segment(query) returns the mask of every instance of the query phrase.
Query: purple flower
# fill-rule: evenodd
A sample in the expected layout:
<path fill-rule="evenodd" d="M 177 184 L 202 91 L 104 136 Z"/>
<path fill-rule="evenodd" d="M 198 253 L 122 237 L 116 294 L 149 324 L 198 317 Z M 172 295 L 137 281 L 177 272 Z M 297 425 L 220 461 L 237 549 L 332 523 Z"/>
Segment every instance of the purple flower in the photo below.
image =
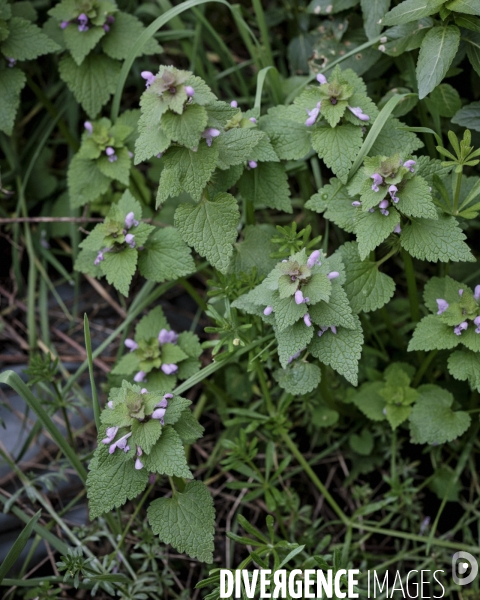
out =
<path fill-rule="evenodd" d="M 295 301 L 297 305 L 304 303 L 304 298 L 303 294 L 301 290 L 297 290 L 295 293 Z"/>
<path fill-rule="evenodd" d="M 159 334 L 158 336 L 158 340 L 160 344 L 170 343 L 174 344 L 176 343 L 178 339 L 178 335 L 177 333 L 173 331 L 169 331 L 166 329 L 161 329 Z"/>
<path fill-rule="evenodd" d="M 339 272 L 333 271 L 327 275 L 327 278 L 330 280 L 337 278 L 339 276 Z"/>
<path fill-rule="evenodd" d="M 115 153 L 115 151 L 113 147 L 107 147 L 105 150 L 105 152 L 108 158 L 109 162 L 115 162 L 118 158 Z"/>
<path fill-rule="evenodd" d="M 138 371 L 134 377 L 134 381 L 137 383 L 144 381 L 146 377 L 146 373 L 143 371 Z"/>
<path fill-rule="evenodd" d="M 125 242 L 131 247 L 129 248 L 134 248 L 135 246 L 135 237 L 134 235 L 129 233 L 125 237 Z"/>
<path fill-rule="evenodd" d="M 200 135 L 205 139 L 206 139 L 207 146 L 211 147 L 213 138 L 217 137 L 220 135 L 220 131 L 218 129 L 214 128 L 208 128 L 204 130 L 204 132 Z"/>
<path fill-rule="evenodd" d="M 153 419 L 157 419 L 160 420 L 161 424 L 164 425 L 164 418 L 166 410 L 165 408 L 158 408 L 153 411 L 152 415 L 151 415 Z"/>
<path fill-rule="evenodd" d="M 322 326 L 318 332 L 317 334 L 320 338 L 328 329 L 328 327 Z"/>
<path fill-rule="evenodd" d="M 273 307 L 272 306 L 268 306 L 264 309 L 263 313 L 265 316 L 269 316 L 273 311 Z"/>
<path fill-rule="evenodd" d="M 140 392 L 141 394 L 145 394 L 149 392 L 148 391 L 147 388 L 142 388 Z"/>
<path fill-rule="evenodd" d="M 149 88 L 151 84 L 155 81 L 155 75 L 153 75 L 153 73 L 149 71 L 143 71 L 141 72 L 141 76 L 146 82 L 146 88 Z"/>
<path fill-rule="evenodd" d="M 255 169 L 258 165 L 256 161 L 252 160 L 248 161 L 248 167 L 251 169 Z"/>
<path fill-rule="evenodd" d="M 107 401 L 107 406 L 109 409 L 113 409 L 113 401 L 109 401 L 108 403 Z"/>
<path fill-rule="evenodd" d="M 477 302 L 480 298 L 480 285 L 478 285 L 475 287 L 474 294 L 474 298 Z"/>
<path fill-rule="evenodd" d="M 93 131 L 93 126 L 91 122 L 87 121 L 85 122 L 84 123 L 84 127 L 87 132 L 91 135 Z"/>
<path fill-rule="evenodd" d="M 398 190 L 398 189 L 395 185 L 391 185 L 388 190 L 391 198 L 394 203 L 398 203 L 399 199 L 396 195 L 396 193 Z"/>
<path fill-rule="evenodd" d="M 462 331 L 466 330 L 468 327 L 468 322 L 465 321 L 461 323 L 456 327 L 454 328 L 454 332 L 457 336 L 461 335 Z"/>
<path fill-rule="evenodd" d="M 337 334 L 337 331 L 336 326 L 332 325 L 331 327 L 330 325 L 330 328 L 333 334 Z"/>
<path fill-rule="evenodd" d="M 306 313 L 303 318 L 304 322 L 307 327 L 310 327 L 312 325 L 309 313 Z"/>
<path fill-rule="evenodd" d="M 371 119 L 370 118 L 367 114 L 363 113 L 362 109 L 359 107 L 351 107 L 348 105 L 347 107 L 354 115 L 355 116 L 362 121 L 368 121 Z"/>
<path fill-rule="evenodd" d="M 355 207 L 361 207 L 362 203 L 359 201 L 354 201 L 353 203 L 352 201 L 352 206 Z"/>
<path fill-rule="evenodd" d="M 288 364 L 292 363 L 291 362 L 299 357 L 302 351 L 303 350 L 298 351 L 298 352 L 291 356 L 290 357 L 287 363 Z"/>
<path fill-rule="evenodd" d="M 130 433 L 128 433 L 122 437 L 116 442 L 110 445 L 109 449 L 109 453 L 111 454 L 118 448 L 119 448 L 125 451 L 123 452 L 128 452 L 130 448 L 127 443 L 127 439 L 132 435 L 131 431 Z"/>
<path fill-rule="evenodd" d="M 463 291 L 465 290 L 461 289 L 458 291 L 460 297 L 464 296 L 463 295 Z"/>
<path fill-rule="evenodd" d="M 443 299 L 436 299 L 438 310 L 437 315 L 439 315 L 446 311 L 449 307 L 449 305 L 447 301 Z"/>
<path fill-rule="evenodd" d="M 138 348 L 138 344 L 132 339 L 131 338 L 127 338 L 124 343 L 126 347 L 130 350 L 130 352 L 134 351 Z"/>
<path fill-rule="evenodd" d="M 135 461 L 135 469 L 137 470 L 141 470 L 144 466 L 140 459 L 140 458 L 137 457 Z"/>
<path fill-rule="evenodd" d="M 63 21 L 60 23 L 60 27 L 62 30 L 66 28 L 70 23 L 69 21 Z"/>
<path fill-rule="evenodd" d="M 185 91 L 187 96 L 190 98 L 194 96 L 195 92 L 194 88 L 191 86 L 185 86 Z"/>
<path fill-rule="evenodd" d="M 423 535 L 427 530 L 429 526 L 431 519 L 429 516 L 426 516 L 422 521 L 420 525 L 420 532 L 419 530 L 420 535 Z"/>
<path fill-rule="evenodd" d="M 404 167 L 408 169 L 413 173 L 415 172 L 413 167 L 416 165 L 416 161 L 412 160 L 407 160 L 403 165 Z"/>
<path fill-rule="evenodd" d="M 150 485 L 154 485 L 156 481 L 156 474 L 154 473 L 150 473 L 148 480 L 148 481 Z"/>
<path fill-rule="evenodd" d="M 475 333 L 480 333 L 480 316 L 477 316 L 474 320 L 474 324 L 477 326 L 475 330 Z"/>
<path fill-rule="evenodd" d="M 107 34 L 110 30 L 110 26 L 108 24 L 104 24 L 103 27 L 104 30 Z"/>
<path fill-rule="evenodd" d="M 379 207 L 380 211 L 384 216 L 388 216 L 389 212 L 387 209 L 389 205 L 389 201 L 385 199 L 379 203 Z"/>
<path fill-rule="evenodd" d="M 402 230 L 401 229 L 400 223 L 398 223 L 395 227 L 393 231 L 395 233 L 400 234 Z"/>
<path fill-rule="evenodd" d="M 323 84 L 327 83 L 327 79 L 326 78 L 323 74 L 319 73 L 318 75 L 317 73 L 316 80 L 317 80 L 319 84 L 323 85 Z"/>
<path fill-rule="evenodd" d="M 134 212 L 130 212 L 126 215 L 124 223 L 127 230 L 129 230 L 132 226 L 136 226 L 135 227 L 139 225 L 139 223 L 135 218 Z"/>
<path fill-rule="evenodd" d="M 257 123 L 257 119 L 254 117 L 250 117 L 249 120 L 250 121 L 255 124 Z"/>
<path fill-rule="evenodd" d="M 118 431 L 119 427 L 108 427 L 106 430 L 106 436 L 102 441 L 103 444 L 111 444 L 115 437 Z"/>
<path fill-rule="evenodd" d="M 383 179 L 379 174 L 375 173 L 370 177 L 373 179 L 373 183 L 371 187 L 373 191 L 377 192 L 379 191 L 379 187 L 378 186 L 383 184 Z"/>
<path fill-rule="evenodd" d="M 12 68 L 13 67 L 14 67 L 17 61 L 13 58 L 7 58 L 8 62 L 8 67 Z"/>
<path fill-rule="evenodd" d="M 110 24 L 113 24 L 115 21 L 115 17 L 112 15 L 108 15 L 106 19 L 106 22 Z"/>
<path fill-rule="evenodd" d="M 82 13 L 78 16 L 77 21 L 79 22 L 78 29 L 81 32 L 86 31 L 89 29 L 88 24 L 88 18 L 86 14 Z"/>
<path fill-rule="evenodd" d="M 321 263 L 319 259 L 320 257 L 320 251 L 318 250 L 314 250 L 310 255 L 307 261 L 307 268 L 312 269 L 316 264 L 320 265 Z"/>
<path fill-rule="evenodd" d="M 307 127 L 312 126 L 316 121 L 320 113 L 321 107 L 321 102 L 318 102 L 316 107 L 309 111 L 307 108 L 308 119 L 304 122 Z"/>
<path fill-rule="evenodd" d="M 238 106 L 238 104 L 236 100 L 234 100 L 230 102 L 230 106 L 234 108 L 237 108 Z"/>
<path fill-rule="evenodd" d="M 100 265 L 98 264 L 104 260 L 104 252 L 100 250 L 101 251 L 98 251 L 96 259 L 94 261 L 94 265 L 96 266 Z"/>
<path fill-rule="evenodd" d="M 175 364 L 163 364 L 161 365 L 161 369 L 165 374 L 169 375 L 174 373 L 178 370 L 178 366 Z"/>

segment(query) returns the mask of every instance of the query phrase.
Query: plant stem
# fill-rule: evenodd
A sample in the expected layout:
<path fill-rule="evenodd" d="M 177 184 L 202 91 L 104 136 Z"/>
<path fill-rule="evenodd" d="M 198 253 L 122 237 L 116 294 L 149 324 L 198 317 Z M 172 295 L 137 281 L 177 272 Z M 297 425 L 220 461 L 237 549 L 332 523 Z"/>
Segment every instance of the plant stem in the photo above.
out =
<path fill-rule="evenodd" d="M 411 256 L 406 251 L 402 249 L 402 257 L 404 264 L 406 278 L 410 303 L 411 318 L 413 322 L 418 322 L 421 317 L 419 305 L 417 286 L 415 278 L 415 273 Z"/>
<path fill-rule="evenodd" d="M 432 350 L 427 356 L 422 363 L 413 380 L 412 385 L 414 388 L 418 386 L 423 376 L 429 367 L 436 356 L 439 350 Z"/>

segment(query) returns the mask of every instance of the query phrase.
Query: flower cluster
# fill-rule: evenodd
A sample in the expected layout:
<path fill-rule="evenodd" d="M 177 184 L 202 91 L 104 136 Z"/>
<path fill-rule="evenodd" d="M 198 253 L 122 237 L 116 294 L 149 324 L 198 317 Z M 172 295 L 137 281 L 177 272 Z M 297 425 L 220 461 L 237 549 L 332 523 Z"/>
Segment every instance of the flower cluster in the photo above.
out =
<path fill-rule="evenodd" d="M 478 304 L 480 300 L 480 285 L 476 285 L 473 295 L 469 289 L 458 289 L 459 302 L 455 303 L 450 303 L 445 300 L 440 298 L 436 299 L 438 310 L 436 314 L 441 315 L 447 324 L 451 325 L 451 319 L 456 320 L 457 324 L 453 325 L 453 331 L 458 337 L 469 328 L 469 324 L 473 321 L 474 330 L 476 334 L 480 334 L 480 314 L 476 314 L 480 311 L 480 307 Z"/>
<path fill-rule="evenodd" d="M 147 347 L 140 342 L 141 348 L 135 340 L 128 338 L 125 341 L 125 346 L 132 352 L 139 351 L 140 357 L 143 363 L 148 363 L 145 367 L 149 371 L 159 365 L 164 374 L 169 375 L 176 373 L 178 370 L 178 365 L 174 363 L 169 363 L 161 362 L 161 349 L 166 344 L 177 344 L 178 336 L 176 332 L 162 328 L 158 335 L 158 352 L 155 352 L 155 348 L 152 349 L 152 343 L 148 344 Z M 134 381 L 138 383 L 144 381 L 147 375 L 147 371 L 139 370 L 134 377 Z"/>
<path fill-rule="evenodd" d="M 123 226 L 124 227 L 118 228 L 118 222 L 108 222 L 109 229 L 108 230 L 109 234 L 105 239 L 105 241 L 114 242 L 111 246 L 104 247 L 102 250 L 98 250 L 97 256 L 94 261 L 94 265 L 97 266 L 105 259 L 105 254 L 115 249 L 114 245 L 126 245 L 133 249 L 136 245 L 135 234 L 128 231 L 139 226 L 139 221 L 135 219 L 135 215 L 133 211 L 131 211 L 126 215 Z M 140 245 L 139 250 L 143 249 Z"/>
<path fill-rule="evenodd" d="M 87 3 L 75 2 L 68 2 L 64 0 L 49 12 L 51 15 L 58 19 L 59 26 L 62 30 L 66 30 L 70 26 L 82 34 L 93 28 L 103 29 L 103 33 L 108 33 L 111 26 L 115 21 L 114 13 L 118 11 L 116 4 L 107 0 L 94 0 Z"/>

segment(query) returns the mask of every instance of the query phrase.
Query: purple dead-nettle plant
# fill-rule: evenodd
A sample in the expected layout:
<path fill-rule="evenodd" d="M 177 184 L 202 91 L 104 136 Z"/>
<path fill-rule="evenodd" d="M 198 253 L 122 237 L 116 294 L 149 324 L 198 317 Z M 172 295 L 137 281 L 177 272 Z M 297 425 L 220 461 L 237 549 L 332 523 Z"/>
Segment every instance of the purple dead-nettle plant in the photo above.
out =
<path fill-rule="evenodd" d="M 82 32 L 87 31 L 89 30 L 88 23 L 89 19 L 85 13 L 81 13 L 78 17 L 77 20 L 79 24 L 78 27 L 78 31 Z"/>
<path fill-rule="evenodd" d="M 111 444 L 113 441 L 117 433 L 119 428 L 118 426 L 113 426 L 115 427 L 108 427 L 106 430 L 106 436 L 102 441 L 103 444 Z M 112 405 L 108 407 L 113 409 L 113 402 L 111 401 L 108 403 Z"/>
<path fill-rule="evenodd" d="M 98 250 L 97 256 L 94 261 L 94 265 L 97 266 L 104 260 L 104 254 L 105 250 L 100 250 L 99 252 Z"/>
<path fill-rule="evenodd" d="M 397 203 L 399 202 L 400 198 L 396 196 L 396 194 L 398 190 L 397 186 L 393 185 L 391 185 L 388 189 L 392 202 Z"/>
<path fill-rule="evenodd" d="M 238 106 L 238 102 L 236 100 L 232 100 L 230 103 L 230 106 L 234 108 L 237 108 Z"/>
<path fill-rule="evenodd" d="M 220 135 L 220 131 L 218 129 L 214 128 L 206 128 L 201 135 L 206 141 L 208 147 L 209 145 L 209 148 L 212 144 L 213 139 L 219 136 Z"/>
<path fill-rule="evenodd" d="M 395 227 L 393 231 L 394 233 L 399 234 L 400 234 L 402 230 L 401 227 L 400 223 L 398 223 Z"/>
<path fill-rule="evenodd" d="M 288 364 L 289 364 L 298 358 L 305 349 L 304 349 L 297 352 L 291 356 L 289 357 L 287 365 Z"/>
<path fill-rule="evenodd" d="M 331 330 L 333 334 L 337 334 L 337 329 L 335 325 L 331 325 L 333 326 L 322 326 L 318 332 L 317 333 L 318 337 L 320 337 L 329 329 Z"/>
<path fill-rule="evenodd" d="M 404 167 L 410 170 L 411 174 L 415 172 L 414 166 L 416 165 L 416 161 L 415 161 L 411 159 L 409 160 L 408 160 L 404 163 L 403 164 Z"/>
<path fill-rule="evenodd" d="M 170 331 L 164 328 L 162 328 L 159 333 L 158 338 L 159 343 L 163 345 L 167 343 L 176 344 L 178 339 L 178 334 L 174 331 L 172 330 Z"/>
<path fill-rule="evenodd" d="M 136 470 L 141 470 L 144 466 L 140 458 L 142 456 L 143 452 L 141 447 L 137 445 L 137 452 L 136 456 L 135 465 L 134 465 Z"/>
<path fill-rule="evenodd" d="M 114 148 L 109 146 L 105 150 L 105 154 L 107 155 L 109 162 L 114 162 L 118 160 L 118 158 L 116 154 L 115 155 L 115 150 Z"/>
<path fill-rule="evenodd" d="M 248 169 L 255 169 L 258 165 L 256 161 L 252 160 L 251 160 L 249 161 L 248 162 Z"/>
<path fill-rule="evenodd" d="M 178 367 L 177 365 L 172 363 L 168 364 L 163 364 L 161 365 L 161 369 L 166 375 L 170 375 L 178 371 Z"/>
<path fill-rule="evenodd" d="M 130 352 L 135 351 L 138 347 L 138 343 L 134 340 L 130 338 L 127 338 L 124 342 L 125 346 L 128 348 Z"/>
<path fill-rule="evenodd" d="M 303 318 L 304 322 L 307 327 L 311 327 L 312 323 L 311 324 L 311 319 L 309 313 L 306 313 Z"/>
<path fill-rule="evenodd" d="M 166 410 L 168 406 L 168 400 L 173 398 L 173 394 L 168 393 L 163 396 L 163 399 L 155 405 L 154 410 L 152 414 L 152 419 L 158 419 L 163 426 L 164 424 L 164 418 Z"/>
<path fill-rule="evenodd" d="M 186 95 L 190 98 L 194 96 L 195 92 L 194 88 L 191 86 L 185 86 L 185 91 Z"/>
<path fill-rule="evenodd" d="M 128 233 L 125 237 L 125 242 L 133 249 L 135 246 L 136 245 L 135 240 L 135 236 L 132 234 Z"/>
<path fill-rule="evenodd" d="M 380 191 L 379 186 L 383 184 L 383 180 L 382 176 L 377 173 L 375 173 L 370 177 L 373 179 L 373 183 L 371 187 L 371 188 L 374 192 L 378 192 Z"/>
<path fill-rule="evenodd" d="M 385 199 L 381 201 L 378 206 L 379 206 L 380 211 L 384 216 L 388 216 L 389 215 L 389 211 L 387 210 L 389 206 L 390 205 L 388 200 Z"/>
<path fill-rule="evenodd" d="M 339 278 L 339 272 L 335 271 L 331 271 L 327 276 L 329 280 L 332 280 L 337 278 L 338 276 Z"/>
<path fill-rule="evenodd" d="M 141 72 L 141 76 L 146 82 L 146 88 L 149 88 L 155 80 L 155 76 L 152 72 L 148 71 L 143 71 Z"/>
<path fill-rule="evenodd" d="M 311 269 L 316 265 L 321 265 L 320 256 L 320 251 L 318 250 L 314 250 L 310 255 L 307 261 L 307 266 L 310 270 Z"/>
<path fill-rule="evenodd" d="M 348 105 L 347 104 L 347 108 L 359 119 L 363 121 L 369 121 L 370 117 L 366 114 L 364 113 L 360 107 L 352 107 Z"/>
<path fill-rule="evenodd" d="M 319 84 L 322 85 L 327 83 L 327 79 L 326 78 L 323 74 L 320 73 L 316 75 L 316 79 Z"/>
<path fill-rule="evenodd" d="M 62 21 L 61 20 L 60 27 L 63 30 L 67 28 L 70 23 L 70 21 L 64 21 L 66 20 Z"/>
<path fill-rule="evenodd" d="M 134 381 L 137 383 L 143 382 L 144 381 L 146 377 L 146 373 L 144 371 L 140 371 L 136 373 L 134 377 Z"/>
<path fill-rule="evenodd" d="M 135 219 L 135 217 L 134 212 L 129 212 L 126 216 L 124 221 L 125 227 L 128 231 L 132 226 L 136 226 L 135 227 L 139 225 L 139 221 Z"/>
<path fill-rule="evenodd" d="M 272 314 L 273 310 L 273 306 L 268 306 L 264 309 L 263 314 L 266 316 L 268 316 Z"/>
<path fill-rule="evenodd" d="M 305 125 L 309 127 L 315 124 L 316 121 L 320 113 L 321 109 L 321 102 L 317 102 L 317 106 L 310 110 L 306 109 L 306 111 L 308 115 L 308 117 L 305 122 Z"/>

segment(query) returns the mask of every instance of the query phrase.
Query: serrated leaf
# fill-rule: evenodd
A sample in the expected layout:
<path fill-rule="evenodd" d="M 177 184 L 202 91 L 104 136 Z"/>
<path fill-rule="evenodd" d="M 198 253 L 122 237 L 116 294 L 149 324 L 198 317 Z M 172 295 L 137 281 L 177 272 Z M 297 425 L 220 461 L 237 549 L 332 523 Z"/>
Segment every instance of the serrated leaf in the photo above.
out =
<path fill-rule="evenodd" d="M 185 410 L 191 405 L 191 401 L 185 398 L 178 396 L 174 396 L 174 398 L 168 400 L 168 406 L 164 417 L 165 425 L 172 425 L 176 424 Z"/>
<path fill-rule="evenodd" d="M 316 357 L 325 364 L 330 366 L 347 379 L 352 385 L 357 385 L 358 381 L 358 362 L 361 355 L 363 344 L 363 333 L 359 318 L 355 314 L 356 329 L 352 330 L 340 327 L 335 335 L 331 330 L 324 332 L 322 336 L 314 336 L 308 348 L 312 355 Z"/>
<path fill-rule="evenodd" d="M 0 104 L 2 108 L 0 111 L 0 131 L 4 132 L 8 135 L 12 134 L 14 122 L 20 100 L 20 93 L 24 86 L 26 81 L 26 77 L 20 69 L 16 68 L 0 69 Z"/>
<path fill-rule="evenodd" d="M 277 106 L 269 109 L 268 114 L 260 118 L 259 123 L 259 128 L 267 133 L 274 149 L 279 158 L 285 160 L 298 160 L 302 158 L 310 151 L 311 147 L 310 137 L 307 129 L 304 124 L 293 121 L 288 118 L 289 112 L 287 107 L 283 106 Z"/>
<path fill-rule="evenodd" d="M 384 383 L 380 381 L 375 382 L 368 382 L 363 384 L 357 393 L 352 396 L 352 401 L 370 420 L 377 421 L 382 421 L 386 419 L 384 412 L 386 402 L 379 392 L 384 387 Z"/>
<path fill-rule="evenodd" d="M 154 309 L 150 310 L 148 314 L 141 319 L 136 326 L 135 331 L 135 337 L 136 341 L 144 340 L 148 340 L 152 338 L 157 337 L 161 329 L 164 328 L 171 330 L 161 307 L 157 305 Z"/>
<path fill-rule="evenodd" d="M 140 273 L 147 279 L 161 283 L 161 282 L 175 279 L 189 275 L 195 270 L 195 264 L 190 249 L 182 239 L 178 231 L 172 227 L 162 229 L 160 228 L 151 235 L 145 245 L 145 249 L 140 252 L 138 264 Z"/>
<path fill-rule="evenodd" d="M 140 360 L 136 353 L 132 352 L 128 352 L 118 361 L 112 371 L 111 371 L 113 375 L 119 374 L 128 375 L 138 372 L 140 369 Z"/>
<path fill-rule="evenodd" d="M 451 170 L 451 166 L 443 166 L 441 161 L 437 159 L 431 159 L 426 156 L 421 156 L 416 158 L 417 163 L 416 168 L 416 174 L 420 176 L 426 180 L 429 186 L 433 187 L 433 178 L 435 174 L 442 179 L 446 178 L 448 174 Z"/>
<path fill-rule="evenodd" d="M 132 458 L 119 450 L 110 455 L 108 451 L 108 446 L 99 446 L 89 466 L 89 473 L 86 481 L 90 520 L 92 520 L 104 513 L 121 506 L 128 500 L 132 500 L 145 489 L 148 481 L 148 473 L 146 469 L 136 470 Z"/>
<path fill-rule="evenodd" d="M 187 356 L 183 350 L 180 347 L 170 343 L 167 343 L 162 346 L 162 362 L 169 364 L 175 364 L 187 358 Z"/>
<path fill-rule="evenodd" d="M 171 141 L 165 134 L 163 130 L 158 126 L 150 126 L 140 125 L 139 127 L 140 133 L 135 142 L 135 147 L 134 164 L 136 165 L 157 155 L 166 151 L 170 145 Z"/>
<path fill-rule="evenodd" d="M 454 412 L 451 408 L 454 399 L 452 395 L 446 390 L 434 385 L 424 385 L 417 388 L 420 395 L 412 410 L 410 417 L 410 424 L 411 442 L 417 444 L 442 444 L 454 440 L 465 432 L 470 425 L 471 419 L 467 412 L 459 411 Z"/>
<path fill-rule="evenodd" d="M 393 207 L 389 207 L 389 213 L 386 217 L 378 210 L 372 213 L 357 212 L 355 219 L 355 233 L 357 237 L 359 257 L 363 260 L 367 257 L 369 253 L 382 243 L 393 231 L 400 222 L 400 215 Z"/>
<path fill-rule="evenodd" d="M 453 25 L 434 27 L 428 31 L 422 43 L 417 64 L 416 72 L 419 91 L 419 98 L 421 99 L 428 95 L 442 80 L 445 76 L 457 52 L 460 41 L 460 30 Z"/>
<path fill-rule="evenodd" d="M 293 395 L 304 395 L 314 390 L 320 382 L 321 376 L 321 371 L 318 366 L 310 363 L 306 363 L 302 361 L 297 361 L 283 369 L 278 370 L 273 374 L 282 389 Z"/>
<path fill-rule="evenodd" d="M 450 216 L 442 215 L 436 220 L 417 218 L 403 228 L 400 237 L 401 246 L 413 256 L 422 260 L 428 260 L 432 262 L 464 261 L 473 263 L 475 260 L 468 246 L 464 241 L 466 237 L 460 228 L 455 218 Z"/>
<path fill-rule="evenodd" d="M 340 326 L 350 329 L 355 329 L 356 325 L 345 290 L 338 284 L 332 285 L 332 291 L 328 302 L 320 302 L 309 308 L 309 313 L 312 320 L 315 324 L 321 327 Z"/>
<path fill-rule="evenodd" d="M 357 314 L 376 310 L 382 307 L 390 300 L 394 293 L 395 289 L 395 283 L 393 279 L 384 273 L 379 272 L 377 265 L 374 261 L 366 260 L 362 261 L 359 255 L 356 242 L 348 242 L 340 247 L 340 252 L 344 260 L 346 275 L 346 280 L 344 288 L 349 300 L 352 311 Z"/>
<path fill-rule="evenodd" d="M 284 369 L 288 366 L 290 358 L 296 354 L 296 353 L 305 349 L 314 335 L 314 327 L 307 327 L 302 320 L 295 324 L 275 333 L 278 344 L 278 353 L 281 365 Z"/>
<path fill-rule="evenodd" d="M 186 106 L 181 116 L 170 110 L 164 113 L 161 120 L 162 127 L 167 136 L 172 140 L 188 148 L 193 148 L 198 146 L 201 134 L 207 126 L 207 114 L 205 109 L 201 106 L 197 104 L 191 104 Z"/>
<path fill-rule="evenodd" d="M 405 24 L 434 14 L 438 11 L 443 4 L 445 0 L 406 0 L 387 13 L 386 17 L 382 20 L 382 24 L 388 26 Z"/>
<path fill-rule="evenodd" d="M 448 370 L 455 379 L 462 381 L 468 380 L 470 387 L 474 390 L 480 391 L 480 354 L 467 350 L 457 350 L 448 357 Z"/>
<path fill-rule="evenodd" d="M 192 444 L 203 435 L 204 429 L 193 415 L 190 410 L 184 410 L 181 414 L 179 420 L 175 423 L 174 428 L 184 444 Z"/>
<path fill-rule="evenodd" d="M 191 480 L 192 475 L 187 465 L 182 441 L 172 425 L 165 425 L 162 430 L 162 434 L 160 438 L 153 447 L 150 453 L 142 458 L 146 470 L 163 475 L 190 478 Z"/>
<path fill-rule="evenodd" d="M 94 118 L 115 91 L 120 70 L 120 64 L 109 57 L 92 53 L 86 57 L 79 67 L 70 56 L 64 55 L 60 61 L 59 66 L 60 77 L 67 85 L 89 116 Z"/>
<path fill-rule="evenodd" d="M 71 23 L 63 30 L 65 44 L 76 64 L 80 65 L 89 53 L 97 44 L 105 34 L 103 27 L 91 27 L 86 31 L 79 31 L 78 27 L 75 23 Z"/>
<path fill-rule="evenodd" d="M 142 449 L 142 451 L 148 454 L 153 446 L 161 436 L 162 432 L 162 426 L 159 420 L 155 419 L 151 419 L 143 423 L 136 419 L 133 420 L 132 427 L 132 431 L 131 442 Z"/>
<path fill-rule="evenodd" d="M 389 9 L 391 0 L 361 0 L 361 5 L 363 16 L 365 33 L 370 41 L 380 35 L 383 25 L 380 21 L 381 21 Z"/>
<path fill-rule="evenodd" d="M 307 307 L 304 303 L 297 305 L 292 296 L 283 299 L 277 296 L 273 300 L 273 309 L 275 316 L 275 321 L 279 332 L 281 332 L 303 318 L 303 317 L 308 311 Z M 303 320 L 301 323 L 306 329 L 311 329 L 304 325 Z"/>
<path fill-rule="evenodd" d="M 254 158 L 252 153 L 254 148 L 265 134 L 255 129 L 234 128 L 222 133 L 215 141 L 216 146 L 219 154 L 218 159 L 220 168 L 225 169 L 231 166 L 240 164 Z"/>
<path fill-rule="evenodd" d="M 175 213 L 175 224 L 184 240 L 203 256 L 209 260 L 211 264 L 223 273 L 227 272 L 233 250 L 233 244 L 237 236 L 237 228 L 240 216 L 236 199 L 228 193 L 219 193 L 212 201 L 204 199 L 197 205 L 185 204 L 179 205 Z"/>
<path fill-rule="evenodd" d="M 312 146 L 325 163 L 335 174 L 342 183 L 347 182 L 349 172 L 354 161 L 363 142 L 362 129 L 351 124 L 344 124 L 334 128 L 328 127 L 316 127 L 312 133 Z"/>
<path fill-rule="evenodd" d="M 391 404 L 387 404 L 385 410 L 387 419 L 389 423 L 393 430 L 394 430 L 410 416 L 412 410 L 412 406 L 398 406 Z"/>
<path fill-rule="evenodd" d="M 119 252 L 109 252 L 104 254 L 104 260 L 100 263 L 101 269 L 107 279 L 108 283 L 112 284 L 117 290 L 125 296 L 128 296 L 130 284 L 136 269 L 138 253 L 136 249 L 130 248 L 126 248 Z"/>
<path fill-rule="evenodd" d="M 426 351 L 438 349 L 450 349 L 456 347 L 460 342 L 460 337 L 455 334 L 452 327 L 445 324 L 435 315 L 428 315 L 418 323 L 408 346 L 408 351 L 419 350 L 426 350 Z"/>
<path fill-rule="evenodd" d="M 211 563 L 213 559 L 215 522 L 215 511 L 212 498 L 206 486 L 197 480 L 188 483 L 182 493 L 177 492 L 170 498 L 158 498 L 151 503 L 147 511 L 148 519 L 154 533 L 159 536 L 162 541 L 171 545 L 180 553 L 186 552 L 190 556 L 204 562 Z"/>
<path fill-rule="evenodd" d="M 424 302 L 427 307 L 431 312 L 436 314 L 438 310 L 436 299 L 444 299 L 450 304 L 459 301 L 459 290 L 465 288 L 464 285 L 447 276 L 442 278 L 438 277 L 433 277 L 429 279 L 425 286 L 423 294 Z"/>
<path fill-rule="evenodd" d="M 109 31 L 102 41 L 102 47 L 104 52 L 113 59 L 122 60 L 128 57 L 138 39 L 145 29 L 142 23 L 135 16 L 122 12 L 115 12 L 115 21 L 109 25 Z M 137 57 L 143 55 L 148 55 L 161 52 L 162 48 L 152 36 L 141 48 L 136 54 Z"/>
<path fill-rule="evenodd" d="M 267 163 L 261 163 L 254 169 L 244 171 L 239 183 L 240 194 L 247 200 L 252 202 L 256 208 L 267 207 L 291 213 L 292 209 L 290 199 L 290 191 L 287 177 L 284 166 L 278 163 L 269 162 Z"/>
<path fill-rule="evenodd" d="M 400 199 L 396 206 L 404 215 L 415 217 L 423 217 L 433 219 L 437 219 L 437 212 L 431 196 L 430 187 L 426 181 L 421 177 L 417 175 L 405 183 L 398 195 Z"/>
<path fill-rule="evenodd" d="M 377 137 L 371 149 L 367 155 L 372 156 L 381 155 L 390 156 L 392 148 L 398 149 L 400 155 L 403 159 L 425 145 L 416 134 L 412 132 L 401 130 L 405 125 L 396 118 L 390 117 L 387 121 Z"/>
<path fill-rule="evenodd" d="M 260 224 L 258 225 L 247 225 L 243 231 L 244 239 L 243 241 L 235 245 L 236 250 L 235 259 L 235 270 L 238 274 L 242 272 L 249 273 L 255 267 L 259 276 L 266 276 L 275 266 L 278 261 L 274 258 L 270 258 L 270 255 L 276 252 L 277 248 L 270 240 L 275 235 L 276 231 L 273 226 L 266 224 Z"/>
<path fill-rule="evenodd" d="M 101 195 L 108 191 L 112 180 L 99 170 L 95 161 L 84 159 L 75 154 L 70 164 L 67 175 L 69 194 L 70 206 L 74 208 L 82 206 L 87 203 L 95 200 Z"/>
<path fill-rule="evenodd" d="M 352 199 L 348 193 L 347 188 L 336 178 L 332 178 L 329 183 L 323 187 L 306 202 L 305 207 L 318 212 L 326 211 L 323 216 L 351 234 L 354 230 L 354 217 L 357 213 L 358 209 L 352 206 Z"/>
<path fill-rule="evenodd" d="M 42 32 L 40 28 L 24 18 L 16 17 L 12 17 L 8 23 L 9 36 L 2 42 L 1 47 L 2 54 L 6 57 L 18 60 L 29 60 L 34 59 L 42 55 L 59 50 L 60 48 L 55 42 Z"/>
<path fill-rule="evenodd" d="M 106 155 L 102 155 L 96 162 L 98 169 L 106 176 L 112 179 L 116 180 L 125 185 L 128 185 L 130 176 L 130 171 L 131 161 L 128 150 L 125 148 L 116 149 L 115 154 L 117 158 L 115 161 L 110 162 Z"/>

